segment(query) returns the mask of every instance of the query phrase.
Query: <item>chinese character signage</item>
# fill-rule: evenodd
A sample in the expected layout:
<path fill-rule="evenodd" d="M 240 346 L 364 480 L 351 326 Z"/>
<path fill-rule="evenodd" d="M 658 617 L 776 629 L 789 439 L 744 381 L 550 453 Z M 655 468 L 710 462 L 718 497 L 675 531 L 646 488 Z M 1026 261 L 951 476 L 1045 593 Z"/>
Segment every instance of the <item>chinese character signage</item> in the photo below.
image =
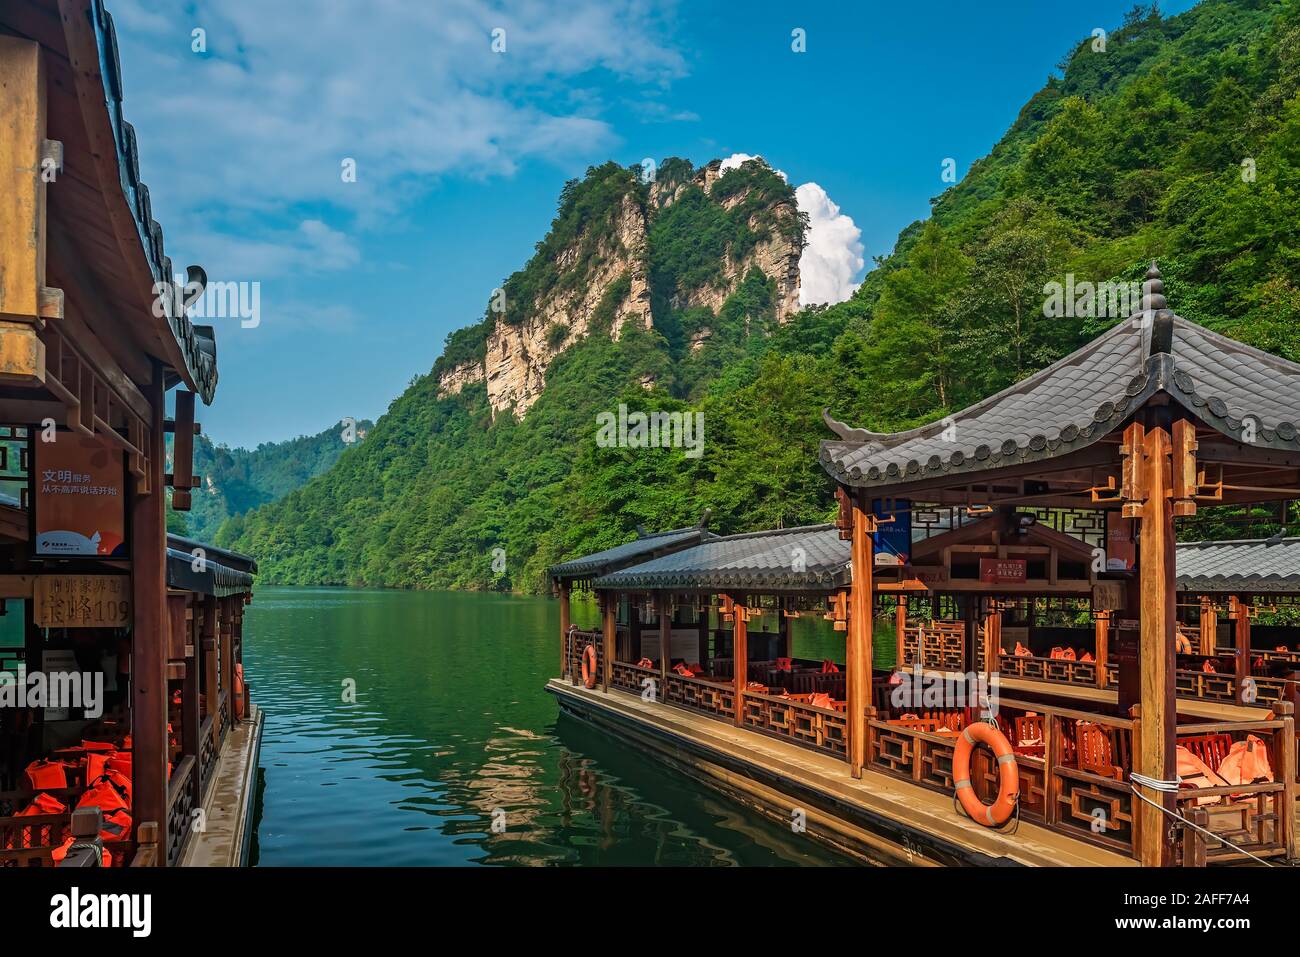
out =
<path fill-rule="evenodd" d="M 33 619 L 36 626 L 43 628 L 126 627 L 131 624 L 131 598 L 129 578 L 123 575 L 39 575 L 35 581 L 33 591 Z"/>
<path fill-rule="evenodd" d="M 1106 571 L 1111 572 L 1132 571 L 1136 565 L 1136 545 L 1133 520 L 1124 518 L 1114 512 L 1106 512 L 1107 541 L 1106 548 Z"/>
<path fill-rule="evenodd" d="M 125 525 L 124 461 L 122 452 L 98 439 L 60 431 L 53 442 L 36 441 L 33 475 L 33 503 L 35 527 L 35 554 L 39 556 L 126 558 Z"/>
<path fill-rule="evenodd" d="M 1005 559 L 980 559 L 980 580 L 985 583 L 1000 584 L 1008 584 L 1025 583 L 1027 576 L 1027 564 L 1025 560 Z"/>

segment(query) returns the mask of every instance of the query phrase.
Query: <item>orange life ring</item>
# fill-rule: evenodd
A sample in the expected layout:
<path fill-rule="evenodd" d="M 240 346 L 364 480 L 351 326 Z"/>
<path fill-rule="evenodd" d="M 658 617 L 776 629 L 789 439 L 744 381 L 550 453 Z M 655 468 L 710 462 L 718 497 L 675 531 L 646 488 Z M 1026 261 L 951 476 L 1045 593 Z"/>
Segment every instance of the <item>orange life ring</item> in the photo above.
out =
<path fill-rule="evenodd" d="M 594 643 L 588 643 L 583 651 L 581 659 L 581 675 L 584 686 L 589 689 L 594 688 L 597 682 L 597 657 Z"/>
<path fill-rule="evenodd" d="M 1019 797 L 1018 768 L 1013 750 L 1008 740 L 994 725 L 984 722 L 975 722 L 962 731 L 956 744 L 952 761 L 955 793 L 963 809 L 976 822 L 993 828 L 1006 822 L 1014 812 Z M 986 805 L 975 795 L 970 778 L 970 759 L 975 746 L 981 742 L 992 749 L 999 765 L 999 794 L 992 805 Z"/>

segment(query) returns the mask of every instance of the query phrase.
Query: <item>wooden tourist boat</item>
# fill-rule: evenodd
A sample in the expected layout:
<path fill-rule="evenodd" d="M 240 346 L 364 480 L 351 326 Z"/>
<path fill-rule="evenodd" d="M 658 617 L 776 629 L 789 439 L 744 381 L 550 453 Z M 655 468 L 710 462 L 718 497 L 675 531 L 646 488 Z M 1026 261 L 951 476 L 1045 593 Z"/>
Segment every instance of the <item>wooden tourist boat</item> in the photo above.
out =
<path fill-rule="evenodd" d="M 1275 612 L 1300 589 L 1300 549 L 1289 540 L 1175 545 L 1175 523 L 1205 505 L 1242 505 L 1294 499 L 1300 492 L 1300 368 L 1186 322 L 1168 309 L 1155 266 L 1147 273 L 1141 312 L 1054 365 L 941 422 L 899 434 L 875 434 L 826 419 L 836 438 L 822 443 L 821 461 L 836 485 L 841 514 L 834 525 L 679 541 L 651 559 L 635 542 L 551 569 L 562 604 L 562 673 L 547 686 L 565 712 L 600 725 L 755 808 L 865 859 L 912 863 L 1153 866 L 1283 862 L 1296 858 L 1296 673 L 1300 633 Z M 965 731 L 990 716 L 1007 743 L 1005 763 L 981 746 L 970 751 L 969 788 L 985 806 L 997 797 L 1007 761 L 1015 769 L 1014 819 L 989 827 L 957 806 Z M 829 619 L 846 640 L 842 657 L 827 662 L 796 657 L 790 621 L 808 615 Z M 569 596 L 579 586 L 595 591 L 603 625 L 592 633 L 570 626 Z"/>
<path fill-rule="evenodd" d="M 186 511 L 198 482 L 192 467 L 196 396 L 210 404 L 218 381 L 213 329 L 195 325 L 154 285 L 173 282 L 173 268 L 139 174 L 134 129 L 124 120 L 114 24 L 98 0 L 12 0 L 0 7 L 0 406 L 0 670 L 9 674 L 9 699 L 0 691 L 0 865 L 74 866 L 239 863 L 246 847 L 261 719 L 242 680 L 242 620 L 256 568 L 249 558 L 166 534 L 167 488 L 174 510 Z M 75 674 L 104 683 L 99 701 L 56 707 L 15 698 L 18 672 Z M 167 392 L 175 387 L 174 416 L 166 416 Z M 190 277 L 202 291 L 203 271 L 191 266 Z"/>

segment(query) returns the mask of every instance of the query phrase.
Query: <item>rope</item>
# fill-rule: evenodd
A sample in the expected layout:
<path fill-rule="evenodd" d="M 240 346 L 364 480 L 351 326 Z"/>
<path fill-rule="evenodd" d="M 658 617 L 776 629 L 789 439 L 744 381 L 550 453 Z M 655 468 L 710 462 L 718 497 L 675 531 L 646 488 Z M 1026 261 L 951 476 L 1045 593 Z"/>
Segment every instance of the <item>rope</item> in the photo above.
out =
<path fill-rule="evenodd" d="M 1173 793 L 1179 790 L 1179 779 L 1169 781 L 1152 778 L 1135 772 L 1130 772 L 1131 792 L 1141 800 L 1154 807 L 1166 815 L 1174 818 L 1186 825 L 1256 861 L 1266 867 L 1274 867 L 1271 863 L 1253 854 L 1222 836 L 1199 826 L 1178 812 L 1170 810 L 1146 797 L 1137 789 L 1138 785 L 1165 793 Z"/>

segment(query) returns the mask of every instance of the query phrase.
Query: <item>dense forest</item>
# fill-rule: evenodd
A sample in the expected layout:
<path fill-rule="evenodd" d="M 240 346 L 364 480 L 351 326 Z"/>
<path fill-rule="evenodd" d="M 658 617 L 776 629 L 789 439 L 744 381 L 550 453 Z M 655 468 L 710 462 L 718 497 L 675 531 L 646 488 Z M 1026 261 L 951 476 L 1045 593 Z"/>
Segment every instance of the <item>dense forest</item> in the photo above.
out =
<path fill-rule="evenodd" d="M 1300 360 L 1300 240 L 1300 0 L 1209 0 L 1175 18 L 1137 7 L 1098 51 L 1090 37 L 1068 54 L 991 152 L 933 202 L 930 218 L 907 227 L 848 302 L 805 310 L 781 326 L 772 321 L 772 278 L 753 270 L 714 316 L 677 308 L 682 282 L 714 271 L 767 224 L 759 216 L 724 218 L 720 207 L 690 193 L 650 219 L 653 328 L 571 341 L 547 372 L 545 392 L 523 419 L 489 413 L 481 383 L 444 399 L 434 373 L 415 380 L 359 446 L 303 488 L 224 523 L 219 541 L 257 556 L 269 582 L 540 590 L 547 564 L 631 538 L 638 523 L 656 529 L 693 523 L 711 507 L 714 527 L 727 532 L 824 520 L 832 513 L 830 484 L 817 463 L 821 407 L 856 425 L 888 431 L 931 421 L 1004 387 L 1073 350 L 1117 319 L 1044 316 L 1044 289 L 1070 275 L 1093 282 L 1138 281 L 1152 259 L 1159 259 L 1171 305 L 1184 317 L 1293 360 Z M 638 187 L 634 172 L 607 163 L 565 190 L 551 235 L 515 280 L 517 291 L 554 280 L 546 264 L 599 229 L 613 203 Z M 702 412 L 706 452 L 692 459 L 680 449 L 602 448 L 595 440 L 595 416 L 623 402 L 637 409 Z M 790 188 L 755 163 L 718 181 L 769 204 Z M 491 327 L 482 323 L 449 337 L 448 350 L 463 354 L 479 348 Z M 1190 534 L 1229 533 L 1222 516 L 1206 516 Z M 706 325 L 717 332 L 700 350 L 689 349 L 690 331 Z M 683 160 L 662 165 L 665 175 L 691 172 Z"/>
<path fill-rule="evenodd" d="M 201 486 L 193 492 L 191 511 L 183 513 L 168 511 L 168 530 L 211 542 L 226 519 L 274 501 L 328 470 L 347 446 L 365 438 L 374 423 L 364 420 L 354 424 L 350 433 L 344 423 L 338 423 L 319 433 L 274 443 L 262 443 L 253 449 L 235 448 L 213 444 L 205 434 L 196 437 L 193 456 L 194 472 L 201 480 Z"/>

